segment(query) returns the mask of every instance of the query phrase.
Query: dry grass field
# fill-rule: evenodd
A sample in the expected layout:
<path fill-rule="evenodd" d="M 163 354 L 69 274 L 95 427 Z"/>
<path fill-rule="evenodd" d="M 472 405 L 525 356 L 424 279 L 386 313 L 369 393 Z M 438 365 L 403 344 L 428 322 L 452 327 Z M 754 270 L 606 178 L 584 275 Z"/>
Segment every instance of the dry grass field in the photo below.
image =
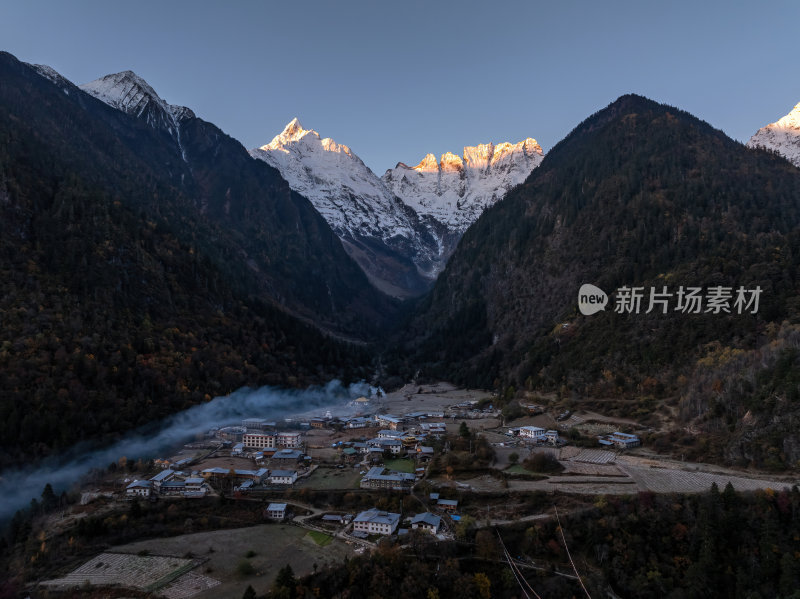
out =
<path fill-rule="evenodd" d="M 349 466 L 341 469 L 320 467 L 316 469 L 311 475 L 298 481 L 295 488 L 307 488 L 323 490 L 342 489 L 358 489 L 362 475 L 360 474 L 360 470 Z"/>
<path fill-rule="evenodd" d="M 193 573 L 219 580 L 221 584 L 196 594 L 193 599 L 239 599 L 248 585 L 252 585 L 259 595 L 266 593 L 279 569 L 289 563 L 297 576 L 312 572 L 314 564 L 321 567 L 338 563 L 353 552 L 351 547 L 337 539 L 322 547 L 308 535 L 309 530 L 288 524 L 266 524 L 252 527 L 192 534 L 166 538 L 151 539 L 117 547 L 113 551 L 136 554 L 142 551 L 148 551 L 154 554 L 167 554 L 184 555 L 188 549 L 199 557 L 207 560 Z M 251 564 L 254 570 L 252 575 L 241 575 L 236 572 L 240 563 L 245 560 Z M 253 556 L 247 559 L 248 552 L 253 552 Z"/>

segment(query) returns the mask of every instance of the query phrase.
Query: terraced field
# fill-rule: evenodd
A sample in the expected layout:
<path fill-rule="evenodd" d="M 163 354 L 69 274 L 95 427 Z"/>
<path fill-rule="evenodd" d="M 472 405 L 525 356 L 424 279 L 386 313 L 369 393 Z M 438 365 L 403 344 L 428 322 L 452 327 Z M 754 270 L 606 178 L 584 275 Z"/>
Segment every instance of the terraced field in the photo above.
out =
<path fill-rule="evenodd" d="M 88 584 L 95 586 L 118 585 L 124 587 L 163 594 L 171 599 L 180 599 L 191 596 L 220 584 L 218 580 L 190 572 L 202 561 L 171 556 L 141 555 L 122 553 L 102 553 L 62 578 L 43 582 L 42 585 L 53 589 L 64 590 Z"/>
<path fill-rule="evenodd" d="M 599 449 L 582 449 L 579 454 L 572 458 L 573 461 L 594 464 L 606 464 L 614 462 L 616 457 L 613 452 Z"/>
<path fill-rule="evenodd" d="M 244 528 L 214 531 L 145 540 L 115 548 L 135 554 L 141 551 L 179 554 L 190 549 L 207 560 L 187 580 L 180 579 L 183 588 L 195 586 L 200 587 L 204 584 L 203 577 L 218 579 L 222 583 L 199 590 L 194 599 L 240 598 L 248 585 L 252 585 L 259 595 L 266 594 L 279 569 L 289 563 L 298 577 L 312 572 L 315 563 L 320 567 L 341 563 L 346 556 L 353 556 L 353 548 L 338 539 L 334 539 L 322 546 L 312 538 L 307 529 L 289 524 L 265 524 Z M 246 559 L 256 571 L 251 575 L 241 575 L 238 571 L 239 564 Z M 160 594 L 176 593 L 173 599 L 179 599 L 193 595 L 179 595 L 180 590 L 170 591 L 168 586 Z"/>
<path fill-rule="evenodd" d="M 749 491 L 766 488 L 781 489 L 789 485 L 788 483 L 728 474 L 680 470 L 664 468 L 650 468 L 624 465 L 620 465 L 620 469 L 633 479 L 642 490 L 648 490 L 661 493 L 676 492 L 687 493 L 707 491 L 715 482 L 721 490 L 730 482 L 737 491 Z"/>

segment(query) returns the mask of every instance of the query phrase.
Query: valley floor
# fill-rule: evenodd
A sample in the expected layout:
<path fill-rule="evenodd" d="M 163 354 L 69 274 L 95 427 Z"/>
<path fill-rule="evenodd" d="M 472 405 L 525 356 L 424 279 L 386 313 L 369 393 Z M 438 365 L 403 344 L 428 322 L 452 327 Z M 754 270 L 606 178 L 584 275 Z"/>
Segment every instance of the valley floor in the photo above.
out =
<path fill-rule="evenodd" d="M 363 501 L 402 503 L 404 517 L 427 509 L 439 513 L 446 524 L 444 538 L 452 538 L 460 519 L 449 516 L 428 497 L 428 489 L 459 499 L 458 514 L 472 517 L 475 522 L 497 525 L 552 518 L 551 505 L 562 499 L 577 509 L 592 503 L 595 495 L 630 495 L 642 492 L 665 493 L 698 493 L 706 491 L 715 483 L 721 490 L 730 482 L 736 491 L 778 490 L 798 484 L 797 476 L 772 476 L 706 464 L 686 462 L 654 453 L 644 446 L 627 451 L 572 445 L 567 437 L 570 428 L 580 426 L 590 434 L 604 434 L 618 426 L 637 431 L 637 422 L 589 412 L 556 417 L 552 409 L 505 423 L 499 411 L 490 406 L 492 394 L 486 391 L 461 389 L 446 383 L 431 385 L 410 385 L 369 402 L 368 413 L 402 416 L 424 412 L 432 415 L 428 420 L 442 422 L 451 440 L 459 435 L 463 421 L 481 442 L 491 444 L 494 456 L 488 467 L 447 472 L 427 466 L 408 497 L 389 499 L 382 490 L 360 489 L 360 480 L 369 463 L 342 464 L 341 443 L 363 435 L 377 435 L 378 428 L 352 430 L 312 429 L 304 433 L 305 447 L 315 464 L 280 501 L 292 503 L 306 513 L 282 524 L 265 524 L 143 540 L 114 546 L 48 586 L 62 587 L 77 586 L 87 579 L 92 584 L 107 585 L 116 567 L 126 560 L 148 575 L 120 583 L 145 591 L 154 590 L 168 599 L 238 597 L 249 584 L 260 594 L 267 592 L 279 569 L 288 564 L 300 576 L 340 563 L 347 557 L 374 547 L 374 543 L 348 537 L 348 525 L 321 528 L 318 519 L 323 512 L 342 510 L 341 498 L 329 506 L 331 494 L 351 494 L 348 511 L 364 510 Z M 564 436 L 555 447 L 526 441 L 510 431 L 528 425 L 559 429 Z M 249 460 L 218 450 L 206 452 L 193 468 L 248 468 Z M 537 452 L 551 455 L 564 469 L 555 475 L 529 472 L 522 464 Z M 385 460 L 385 467 L 413 473 L 416 465 L 414 458 Z M 532 492 L 545 492 L 553 497 L 545 501 L 548 509 L 533 509 L 527 499 Z M 255 507 L 282 495 L 274 490 L 249 497 Z M 127 502 L 119 501 L 116 508 L 109 504 L 97 507 L 97 514 L 129 509 Z M 168 511 L 181 499 L 166 499 L 154 509 Z M 297 503 L 297 498 L 316 497 L 313 502 Z M 184 448 L 175 458 L 187 455 Z"/>

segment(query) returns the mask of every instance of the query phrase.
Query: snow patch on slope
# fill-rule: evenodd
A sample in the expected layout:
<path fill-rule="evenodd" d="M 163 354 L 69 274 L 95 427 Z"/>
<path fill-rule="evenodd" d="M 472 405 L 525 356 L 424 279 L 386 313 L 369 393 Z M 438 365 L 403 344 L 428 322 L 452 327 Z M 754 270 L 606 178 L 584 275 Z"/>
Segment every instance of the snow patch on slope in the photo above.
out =
<path fill-rule="evenodd" d="M 47 79 L 59 87 L 67 93 L 69 88 L 74 88 L 75 86 L 73 83 L 64 77 L 54 69 L 47 65 L 25 63 L 33 69 L 39 74 Z"/>

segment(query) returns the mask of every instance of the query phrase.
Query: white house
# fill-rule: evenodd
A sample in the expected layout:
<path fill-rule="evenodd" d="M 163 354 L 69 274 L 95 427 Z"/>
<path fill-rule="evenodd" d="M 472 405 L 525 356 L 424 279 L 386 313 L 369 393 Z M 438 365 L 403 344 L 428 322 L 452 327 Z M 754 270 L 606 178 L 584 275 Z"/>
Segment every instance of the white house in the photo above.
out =
<path fill-rule="evenodd" d="M 546 430 L 544 428 L 533 426 L 524 426 L 519 428 L 519 436 L 528 439 L 536 440 L 537 441 L 545 439 Z"/>
<path fill-rule="evenodd" d="M 429 512 L 418 514 L 412 519 L 412 529 L 420 529 L 425 530 L 433 534 L 437 534 L 441 526 L 441 517 L 440 517 Z"/>
<path fill-rule="evenodd" d="M 266 514 L 267 518 L 274 520 L 284 520 L 286 516 L 287 508 L 287 503 L 270 503 L 266 509 Z"/>
<path fill-rule="evenodd" d="M 400 518 L 400 514 L 381 511 L 374 508 L 369 510 L 362 512 L 354 519 L 353 526 L 354 531 L 365 532 L 369 534 L 378 534 L 389 535 L 393 533 L 399 524 Z"/>
<path fill-rule="evenodd" d="M 393 455 L 400 455 L 403 450 L 403 444 L 401 440 L 390 438 L 375 438 L 366 442 L 371 447 L 379 447 L 383 451 L 388 451 Z"/>
<path fill-rule="evenodd" d="M 126 496 L 131 497 L 149 497 L 152 490 L 152 481 L 146 480 L 136 480 L 126 487 Z"/>
<path fill-rule="evenodd" d="M 369 445 L 364 442 L 352 442 L 352 448 L 356 450 L 359 454 L 367 454 L 369 451 Z"/>
<path fill-rule="evenodd" d="M 299 475 L 296 470 L 273 470 L 270 475 L 270 484 L 291 485 L 295 483 Z"/>
<path fill-rule="evenodd" d="M 276 435 L 264 432 L 248 432 L 243 437 L 243 445 L 249 448 L 260 449 L 270 449 L 276 447 Z"/>
<path fill-rule="evenodd" d="M 297 448 L 302 446 L 302 434 L 299 432 L 279 432 L 277 435 L 277 444 L 279 447 L 292 448 Z"/>

